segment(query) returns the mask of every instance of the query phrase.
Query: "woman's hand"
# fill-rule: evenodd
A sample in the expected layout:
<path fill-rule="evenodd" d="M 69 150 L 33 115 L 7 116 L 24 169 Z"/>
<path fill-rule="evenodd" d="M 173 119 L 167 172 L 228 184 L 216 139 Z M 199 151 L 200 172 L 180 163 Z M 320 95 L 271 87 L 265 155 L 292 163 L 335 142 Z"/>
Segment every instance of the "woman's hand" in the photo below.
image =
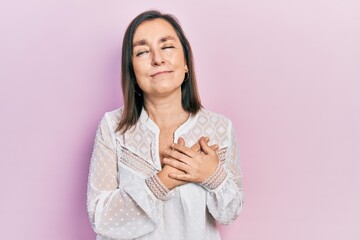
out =
<path fill-rule="evenodd" d="M 186 183 L 186 182 L 170 178 L 169 179 L 169 175 L 170 173 L 185 174 L 182 171 L 172 167 L 169 165 L 164 165 L 164 166 L 161 171 L 157 173 L 158 176 L 162 183 L 170 190 L 178 186 L 180 186 Z"/>
<path fill-rule="evenodd" d="M 169 157 L 164 158 L 163 162 L 168 165 L 176 169 L 177 171 L 171 172 L 168 176 L 173 179 L 178 181 L 187 182 L 200 183 L 206 180 L 216 169 L 219 163 L 219 160 L 216 151 L 218 147 L 217 145 L 210 146 L 206 143 L 210 140 L 202 136 L 199 141 L 200 150 L 196 144 L 190 148 L 186 147 L 183 139 L 179 139 L 179 144 L 172 144 L 172 150 L 168 150 L 165 154 Z"/>
<path fill-rule="evenodd" d="M 178 186 L 180 186 L 188 182 L 177 179 L 173 178 L 169 178 L 169 175 L 173 174 L 177 174 L 181 175 L 186 174 L 185 172 L 172 166 L 168 164 L 165 164 L 161 171 L 157 174 L 160 179 L 168 189 L 172 189 Z M 194 152 L 199 153 L 205 155 L 205 154 L 202 150 L 200 143 L 201 139 L 193 145 L 190 149 Z M 185 147 L 185 142 L 183 138 L 179 138 L 177 144 L 175 145 L 180 145 L 184 147 Z M 209 147 L 214 151 L 218 150 L 218 145 L 214 144 Z M 210 139 L 208 138 L 204 138 L 203 140 L 206 144 L 208 143 Z M 172 158 L 168 154 L 166 158 Z"/>
<path fill-rule="evenodd" d="M 204 154 L 206 154 L 202 151 L 200 143 L 201 138 L 200 137 L 199 141 L 194 144 L 191 148 L 193 151 L 200 152 Z M 180 144 L 184 146 L 185 146 L 185 142 L 183 138 L 180 137 L 178 140 L 178 144 Z M 210 148 L 215 151 L 219 150 L 218 149 L 218 145 L 216 144 L 212 145 L 211 144 Z M 204 139 L 206 143 L 207 143 L 211 140 L 207 137 L 204 138 Z"/>

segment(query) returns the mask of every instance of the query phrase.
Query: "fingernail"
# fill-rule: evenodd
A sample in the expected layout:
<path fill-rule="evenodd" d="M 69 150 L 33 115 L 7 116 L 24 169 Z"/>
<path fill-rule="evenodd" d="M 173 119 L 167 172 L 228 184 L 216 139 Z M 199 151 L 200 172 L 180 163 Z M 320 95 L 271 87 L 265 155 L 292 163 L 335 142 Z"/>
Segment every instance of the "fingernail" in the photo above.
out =
<path fill-rule="evenodd" d="M 208 141 L 210 140 L 209 137 L 205 137 L 205 140 Z"/>

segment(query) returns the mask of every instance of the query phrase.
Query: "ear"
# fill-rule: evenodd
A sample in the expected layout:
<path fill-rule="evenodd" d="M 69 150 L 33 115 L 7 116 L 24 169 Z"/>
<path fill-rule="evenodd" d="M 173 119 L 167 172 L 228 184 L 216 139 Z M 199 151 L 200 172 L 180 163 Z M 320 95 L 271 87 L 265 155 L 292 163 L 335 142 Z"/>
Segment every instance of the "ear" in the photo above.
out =
<path fill-rule="evenodd" d="M 188 72 L 188 67 L 189 66 L 185 65 L 185 72 Z"/>

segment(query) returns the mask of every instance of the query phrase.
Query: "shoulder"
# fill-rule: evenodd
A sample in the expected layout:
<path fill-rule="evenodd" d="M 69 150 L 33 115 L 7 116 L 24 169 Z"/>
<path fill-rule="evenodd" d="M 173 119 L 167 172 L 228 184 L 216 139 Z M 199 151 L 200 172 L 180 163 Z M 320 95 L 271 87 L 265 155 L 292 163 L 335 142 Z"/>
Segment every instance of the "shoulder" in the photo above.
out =
<path fill-rule="evenodd" d="M 224 125 L 227 127 L 231 125 L 232 123 L 230 119 L 224 115 L 217 113 L 206 109 L 202 109 L 198 112 L 197 117 L 197 119 L 199 122 L 204 124 L 207 123 L 215 125 Z"/>
<path fill-rule="evenodd" d="M 105 118 L 109 119 L 110 120 L 119 122 L 121 118 L 123 111 L 123 106 L 121 107 L 111 111 L 105 112 L 104 117 Z"/>
<path fill-rule="evenodd" d="M 100 124 L 104 126 L 105 124 L 109 129 L 110 130 L 115 131 L 120 121 L 123 111 L 123 107 L 121 107 L 107 112 L 104 113 L 104 114 L 100 123 Z"/>

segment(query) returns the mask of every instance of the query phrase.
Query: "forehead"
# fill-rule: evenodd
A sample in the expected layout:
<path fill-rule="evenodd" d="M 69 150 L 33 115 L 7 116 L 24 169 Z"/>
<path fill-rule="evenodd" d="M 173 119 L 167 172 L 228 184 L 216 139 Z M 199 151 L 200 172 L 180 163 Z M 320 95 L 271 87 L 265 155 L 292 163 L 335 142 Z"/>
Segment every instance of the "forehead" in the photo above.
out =
<path fill-rule="evenodd" d="M 135 32 L 133 39 L 133 43 L 134 43 L 140 40 L 155 41 L 156 41 L 165 36 L 171 36 L 175 38 L 176 39 L 178 39 L 178 37 L 175 31 L 175 30 L 170 23 L 163 19 L 159 18 L 160 19 L 149 20 L 142 23 L 138 26 Z"/>

